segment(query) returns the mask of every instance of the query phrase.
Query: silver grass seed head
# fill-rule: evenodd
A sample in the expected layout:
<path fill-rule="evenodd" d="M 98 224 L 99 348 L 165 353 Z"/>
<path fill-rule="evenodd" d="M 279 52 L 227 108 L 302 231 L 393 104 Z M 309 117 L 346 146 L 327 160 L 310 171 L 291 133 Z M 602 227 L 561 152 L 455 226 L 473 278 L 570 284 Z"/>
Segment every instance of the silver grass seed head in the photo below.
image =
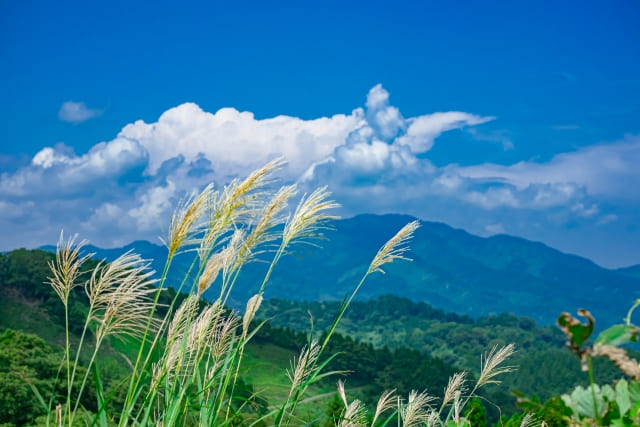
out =
<path fill-rule="evenodd" d="M 356 399 L 349 404 L 346 397 L 344 382 L 342 380 L 338 380 L 337 387 L 338 393 L 344 404 L 345 409 L 338 424 L 339 427 L 358 427 L 367 425 L 366 410 L 362 402 Z M 374 421 L 371 425 L 375 424 L 375 418 Z"/>
<path fill-rule="evenodd" d="M 219 273 L 224 267 L 227 262 L 226 259 L 229 255 L 229 252 L 225 249 L 219 252 L 212 254 L 208 259 L 204 269 L 200 276 L 197 289 L 197 295 L 200 296 L 215 282 Z"/>
<path fill-rule="evenodd" d="M 346 408 L 348 405 L 348 404 L 346 396 L 344 383 L 342 380 L 338 380 L 337 385 L 337 387 L 338 393 L 343 402 Z"/>
<path fill-rule="evenodd" d="M 494 346 L 490 352 L 483 357 L 481 357 L 481 372 L 477 384 L 477 388 L 487 384 L 499 384 L 501 381 L 494 378 L 501 374 L 511 372 L 515 369 L 513 366 L 501 366 L 501 364 L 515 353 L 515 348 L 514 344 L 509 344 L 509 345 L 501 347 Z"/>
<path fill-rule="evenodd" d="M 520 427 L 532 427 L 537 424 L 539 425 L 541 423 L 536 423 L 536 419 L 532 413 L 527 413 L 523 419 L 520 425 Z"/>
<path fill-rule="evenodd" d="M 257 293 L 248 300 L 243 318 L 243 335 L 246 336 L 251 322 L 254 318 L 263 300 L 263 296 Z"/>
<path fill-rule="evenodd" d="M 243 181 L 234 180 L 224 187 L 222 193 L 212 191 L 207 208 L 208 212 L 207 226 L 199 248 L 199 254 L 202 262 L 221 236 L 225 234 L 235 223 L 248 220 L 257 214 L 256 206 L 260 206 L 263 195 L 260 191 L 270 182 L 269 176 L 282 167 L 285 163 L 284 158 L 275 159 L 253 172 Z"/>
<path fill-rule="evenodd" d="M 368 273 L 379 272 L 384 273 L 381 267 L 386 264 L 391 263 L 396 260 L 411 260 L 404 255 L 408 249 L 406 245 L 412 238 L 414 233 L 420 226 L 420 222 L 416 220 L 407 224 L 401 229 L 388 241 L 382 246 L 369 266 Z"/>
<path fill-rule="evenodd" d="M 291 370 L 287 370 L 287 375 L 291 383 L 290 393 L 292 393 L 297 387 L 303 383 L 306 378 L 311 374 L 313 370 L 321 348 L 315 340 L 307 347 L 306 345 L 302 350 L 296 362 L 295 358 L 291 365 Z"/>
<path fill-rule="evenodd" d="M 238 257 L 241 263 L 248 261 L 253 256 L 255 249 L 259 246 L 276 240 L 279 236 L 272 232 L 273 228 L 285 221 L 281 214 L 287 206 L 288 202 L 296 193 L 296 185 L 288 185 L 280 188 L 264 206 L 260 211 L 256 222 L 251 231 L 247 236 Z"/>
<path fill-rule="evenodd" d="M 465 389 L 464 385 L 466 378 L 466 372 L 462 371 L 457 373 L 450 377 L 445 391 L 442 403 L 443 408 L 449 403 L 453 401 L 457 392 L 464 393 Z"/>
<path fill-rule="evenodd" d="M 425 392 L 418 393 L 416 390 L 412 390 L 409 394 L 407 402 L 403 407 L 400 412 L 401 417 L 403 421 L 403 425 L 407 427 L 412 426 L 417 426 L 427 422 L 428 415 L 428 410 L 432 409 L 428 406 L 435 400 L 435 397 L 429 395 Z"/>
<path fill-rule="evenodd" d="M 460 419 L 460 414 L 462 402 L 461 397 L 461 393 L 458 389 L 458 391 L 456 391 L 453 399 L 453 414 L 452 418 L 456 424 L 459 423 Z"/>
<path fill-rule="evenodd" d="M 195 295 L 189 295 L 180 305 L 174 313 L 167 330 L 167 342 L 171 343 L 183 337 L 187 324 L 194 318 L 198 308 L 198 297 Z"/>
<path fill-rule="evenodd" d="M 426 421 L 426 425 L 429 427 L 438 426 L 440 423 L 440 418 L 439 414 L 436 410 L 432 409 L 428 411 L 428 413 Z"/>
<path fill-rule="evenodd" d="M 341 420 L 340 419 L 339 427 L 362 427 L 367 426 L 367 422 L 366 411 L 365 407 L 360 400 L 356 399 L 346 406 L 344 413 Z"/>
<path fill-rule="evenodd" d="M 108 335 L 128 335 L 134 337 L 140 336 L 146 328 L 150 313 L 154 306 L 152 295 L 157 290 L 152 284 L 156 281 L 150 279 L 154 272 L 148 269 L 149 263 L 135 254 L 128 252 L 110 263 L 99 265 L 94 271 L 86 289 L 93 311 L 91 315 L 93 319 L 98 321 L 99 325 L 96 332 L 96 338 L 98 342 Z M 156 319 L 151 319 L 151 329 L 155 330 L 160 322 Z"/>
<path fill-rule="evenodd" d="M 233 344 L 236 330 L 239 324 L 239 317 L 233 313 L 229 313 L 227 316 L 221 315 L 216 318 L 216 322 L 209 337 L 208 347 L 209 347 L 211 357 L 217 361 L 224 357 Z"/>
<path fill-rule="evenodd" d="M 636 359 L 630 357 L 625 349 L 609 345 L 595 344 L 591 351 L 591 356 L 601 356 L 606 357 L 612 362 L 625 374 L 633 378 L 637 381 L 640 380 L 640 365 Z"/>
<path fill-rule="evenodd" d="M 68 304 L 68 298 L 72 289 L 78 286 L 77 280 L 80 274 L 82 266 L 93 254 L 88 254 L 82 257 L 79 256 L 80 251 L 89 241 L 83 240 L 76 244 L 77 235 L 73 235 L 72 237 L 65 241 L 63 232 L 61 231 L 56 251 L 55 260 L 48 263 L 52 276 L 48 278 L 48 282 L 60 298 L 65 306 Z"/>
<path fill-rule="evenodd" d="M 195 235 L 197 234 L 198 230 L 197 226 L 202 218 L 211 195 L 213 184 L 209 184 L 198 194 L 188 196 L 179 202 L 173 214 L 170 219 L 169 231 L 167 240 L 162 242 L 167 246 L 170 257 L 174 255 L 183 245 L 196 243 Z"/>
<path fill-rule="evenodd" d="M 215 323 L 217 318 L 220 314 L 221 308 L 219 304 L 213 304 L 203 309 L 200 313 L 191 323 L 187 339 L 187 351 L 195 353 L 201 352 L 205 345 L 207 345 Z"/>
<path fill-rule="evenodd" d="M 396 396 L 394 394 L 395 390 L 390 390 L 392 391 L 387 391 L 382 394 L 379 399 L 377 403 L 372 423 L 371 425 L 375 425 L 376 421 L 382 413 L 388 410 L 393 408 L 396 400 Z"/>
<path fill-rule="evenodd" d="M 329 210 L 338 208 L 340 205 L 328 199 L 331 195 L 326 186 L 317 189 L 310 194 L 309 197 L 303 196 L 290 220 L 286 223 L 283 233 L 283 241 L 285 246 L 298 239 L 302 239 L 318 237 L 320 229 L 326 228 L 325 223 L 330 220 L 338 219 L 338 216 L 328 215 L 325 212 Z"/>

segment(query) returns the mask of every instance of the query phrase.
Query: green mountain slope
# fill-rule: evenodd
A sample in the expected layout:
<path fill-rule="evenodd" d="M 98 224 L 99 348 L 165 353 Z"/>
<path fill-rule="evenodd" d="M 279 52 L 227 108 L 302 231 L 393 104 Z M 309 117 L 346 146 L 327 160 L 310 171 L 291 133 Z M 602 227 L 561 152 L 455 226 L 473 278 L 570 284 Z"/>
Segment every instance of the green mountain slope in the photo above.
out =
<path fill-rule="evenodd" d="M 504 235 L 482 238 L 440 223 L 423 222 L 411 244 L 412 251 L 408 254 L 415 262 L 390 265 L 385 276 L 373 276 L 361 290 L 358 296 L 361 300 L 391 294 L 425 302 L 445 310 L 476 317 L 504 312 L 531 317 L 540 324 L 552 325 L 560 312 L 588 308 L 602 323 L 616 323 L 621 315 L 640 294 L 640 274 L 637 269 L 611 270 L 603 268 L 584 258 L 566 254 L 539 243 Z M 266 291 L 266 296 L 302 300 L 339 300 L 357 283 L 378 248 L 402 226 L 414 218 L 398 215 L 363 215 L 335 222 L 335 230 L 326 233 L 328 240 L 321 242 L 322 248 L 303 246 L 296 248 L 293 256 L 285 257 L 278 266 Z M 267 265 L 254 262 L 241 274 L 231 303 L 240 308 L 258 288 Z M 111 259 L 129 249 L 134 249 L 144 257 L 154 259 L 156 270 L 161 271 L 166 249 L 148 242 L 135 242 L 121 249 L 105 250 L 90 247 L 101 258 Z M 183 254 L 175 260 L 168 284 L 177 285 L 191 264 L 193 254 Z M 218 290 L 213 287 L 209 295 L 218 295 Z"/>

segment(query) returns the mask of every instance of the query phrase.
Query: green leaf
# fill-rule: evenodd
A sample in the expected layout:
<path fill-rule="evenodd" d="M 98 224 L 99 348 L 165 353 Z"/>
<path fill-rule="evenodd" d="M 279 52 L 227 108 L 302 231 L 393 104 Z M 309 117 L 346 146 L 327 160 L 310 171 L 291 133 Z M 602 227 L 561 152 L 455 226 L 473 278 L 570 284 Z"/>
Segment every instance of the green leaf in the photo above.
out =
<path fill-rule="evenodd" d="M 620 414 L 621 417 L 629 411 L 631 407 L 631 401 L 628 384 L 625 379 L 620 379 L 616 385 L 616 402 L 619 408 Z"/>
<path fill-rule="evenodd" d="M 640 382 L 634 381 L 636 380 L 631 380 L 628 388 L 629 392 L 632 402 L 640 402 Z"/>
<path fill-rule="evenodd" d="M 636 326 L 620 324 L 619 325 L 615 325 L 601 332 L 595 340 L 595 344 L 618 346 L 632 342 L 637 342 L 639 330 Z"/>
<path fill-rule="evenodd" d="M 579 348 L 587 341 L 593 332 L 595 321 L 591 313 L 586 310 L 581 309 L 577 311 L 579 315 L 587 319 L 587 323 L 583 324 L 568 313 L 563 313 L 558 317 L 557 322 L 561 329 L 570 339 L 575 346 Z"/>
<path fill-rule="evenodd" d="M 605 403 L 602 397 L 600 387 L 596 384 L 594 384 L 585 389 L 581 386 L 576 387 L 567 399 L 563 396 L 565 403 L 581 416 L 595 419 L 602 411 L 605 406 Z M 592 386 L 596 398 L 595 403 L 593 399 Z"/>
<path fill-rule="evenodd" d="M 608 401 L 606 402 L 611 402 L 615 401 L 616 397 L 616 393 L 612 387 L 608 384 L 602 386 L 600 392 L 604 400 Z"/>

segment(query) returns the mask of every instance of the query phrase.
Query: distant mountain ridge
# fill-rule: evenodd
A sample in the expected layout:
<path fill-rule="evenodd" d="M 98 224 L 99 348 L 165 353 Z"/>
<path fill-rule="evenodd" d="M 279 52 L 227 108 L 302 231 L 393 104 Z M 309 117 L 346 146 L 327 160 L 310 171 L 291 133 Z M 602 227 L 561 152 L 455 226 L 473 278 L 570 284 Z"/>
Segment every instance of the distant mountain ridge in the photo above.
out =
<path fill-rule="evenodd" d="M 614 270 L 605 269 L 585 258 L 560 252 L 541 243 L 506 235 L 498 235 L 486 238 L 476 236 L 442 223 L 421 221 L 422 227 L 417 230 L 408 255 L 414 262 L 399 262 L 385 268 L 387 275 L 374 275 L 362 288 L 358 296 L 362 299 L 369 299 L 388 294 L 398 295 L 416 301 L 423 301 L 448 311 L 477 316 L 509 312 L 534 318 L 541 325 L 553 324 L 560 313 L 566 311 L 574 313 L 579 308 L 589 309 L 602 325 L 619 322 L 635 299 L 640 296 L 640 266 Z M 339 300 L 356 284 L 380 246 L 405 224 L 415 218 L 403 215 L 360 215 L 353 218 L 335 221 L 333 230 L 326 233 L 328 240 L 321 242 L 322 248 L 304 246 L 294 247 L 294 256 L 282 258 L 266 290 L 266 296 L 299 300 Z M 154 259 L 154 269 L 162 271 L 166 248 L 139 240 L 119 249 L 88 248 L 100 258 L 112 259 L 131 248 L 145 258 Z M 232 296 L 235 304 L 240 307 L 256 292 L 267 265 L 254 262 L 242 272 Z M 167 285 L 177 285 L 191 263 L 193 254 L 184 254 L 176 258 Z M 214 284 L 209 296 L 218 295 Z"/>

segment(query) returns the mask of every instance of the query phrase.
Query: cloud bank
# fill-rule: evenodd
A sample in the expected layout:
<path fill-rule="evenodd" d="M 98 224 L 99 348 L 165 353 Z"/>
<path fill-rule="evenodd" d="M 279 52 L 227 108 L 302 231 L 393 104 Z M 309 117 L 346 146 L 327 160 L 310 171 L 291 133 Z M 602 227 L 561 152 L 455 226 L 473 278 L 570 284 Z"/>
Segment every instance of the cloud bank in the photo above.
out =
<path fill-rule="evenodd" d="M 54 241 L 61 228 L 84 235 L 100 246 L 115 246 L 140 238 L 155 240 L 163 231 L 177 198 L 212 181 L 220 187 L 233 178 L 243 176 L 276 156 L 284 155 L 289 164 L 281 175 L 284 182 L 298 182 L 305 190 L 326 184 L 344 207 L 342 214 L 399 212 L 413 214 L 423 219 L 443 221 L 479 234 L 512 233 L 553 243 L 553 233 L 572 227 L 612 227 L 626 218 L 637 219 L 631 212 L 640 204 L 640 167 L 640 138 L 631 136 L 617 142 L 588 147 L 557 155 L 547 162 L 524 161 L 510 165 L 484 164 L 460 167 L 453 157 L 448 165 L 437 167 L 429 159 L 429 152 L 443 133 L 463 129 L 479 141 L 492 141 L 481 125 L 497 119 L 491 116 L 459 111 L 436 112 L 407 118 L 390 101 L 389 94 L 380 84 L 369 90 L 364 107 L 342 114 L 308 120 L 287 116 L 257 120 L 252 113 L 225 107 L 214 113 L 205 112 L 196 104 L 186 103 L 165 111 L 154 124 L 140 121 L 126 125 L 113 140 L 97 143 L 87 153 L 77 154 L 65 144 L 42 148 L 31 160 L 30 165 L 0 175 L 0 223 L 5 235 L 2 250 L 23 246 L 36 246 Z M 99 114 L 71 100 L 60 109 L 60 119 L 77 123 Z M 513 149 L 512 141 L 499 134 L 506 149 Z"/>

